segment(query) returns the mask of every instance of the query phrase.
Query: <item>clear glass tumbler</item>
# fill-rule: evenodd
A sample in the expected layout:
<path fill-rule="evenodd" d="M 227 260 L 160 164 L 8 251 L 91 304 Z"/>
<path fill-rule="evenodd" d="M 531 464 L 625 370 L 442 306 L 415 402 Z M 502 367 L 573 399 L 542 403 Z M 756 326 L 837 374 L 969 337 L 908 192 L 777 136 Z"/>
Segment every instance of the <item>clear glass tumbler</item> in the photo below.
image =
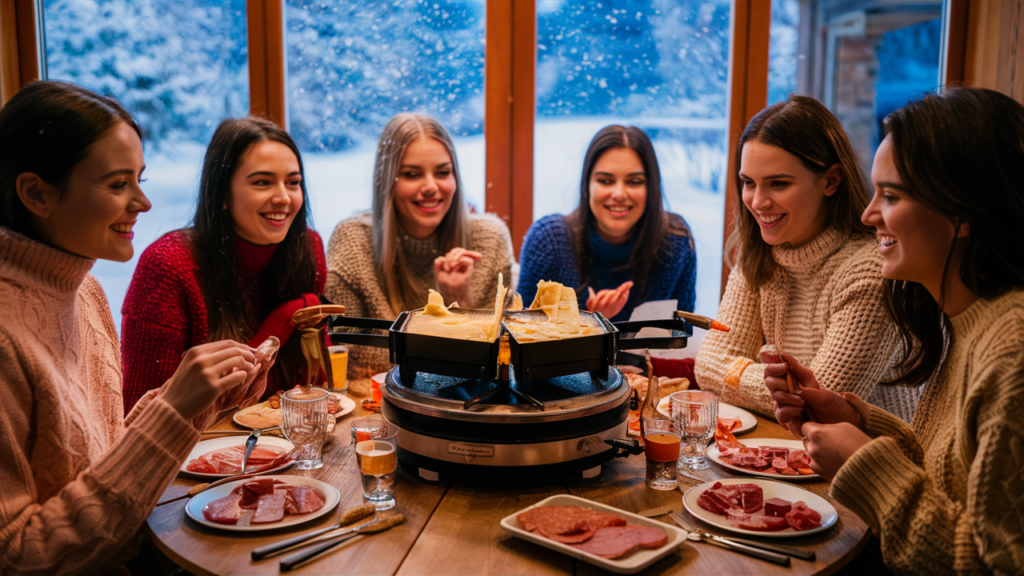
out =
<path fill-rule="evenodd" d="M 693 390 L 678 391 L 670 395 L 671 413 L 686 445 L 682 451 L 681 462 L 693 470 L 710 468 L 706 453 L 708 443 L 714 435 L 717 426 L 718 408 L 718 397 L 710 392 Z"/>
<path fill-rule="evenodd" d="M 352 421 L 350 425 L 351 435 L 351 446 L 355 447 L 359 442 L 382 436 L 386 434 L 388 427 L 388 423 L 382 419 L 372 418 L 363 418 Z"/>
<path fill-rule="evenodd" d="M 680 456 L 680 435 L 675 421 L 667 418 L 644 418 L 646 473 L 646 487 L 657 490 L 674 490 L 678 485 L 678 463 Z"/>
<path fill-rule="evenodd" d="M 328 412 L 328 392 L 320 388 L 299 388 L 286 391 L 281 397 L 282 431 L 287 439 L 298 448 L 295 468 L 303 470 L 317 469 L 323 466 L 322 449 L 327 433 L 327 419 L 333 417 Z"/>
<path fill-rule="evenodd" d="M 356 455 L 361 477 L 364 494 L 364 500 L 375 505 L 376 509 L 381 510 L 389 509 L 395 506 L 394 489 L 395 478 L 397 469 L 397 440 L 398 432 L 397 428 L 390 426 L 381 436 L 361 441 L 356 444 Z"/>

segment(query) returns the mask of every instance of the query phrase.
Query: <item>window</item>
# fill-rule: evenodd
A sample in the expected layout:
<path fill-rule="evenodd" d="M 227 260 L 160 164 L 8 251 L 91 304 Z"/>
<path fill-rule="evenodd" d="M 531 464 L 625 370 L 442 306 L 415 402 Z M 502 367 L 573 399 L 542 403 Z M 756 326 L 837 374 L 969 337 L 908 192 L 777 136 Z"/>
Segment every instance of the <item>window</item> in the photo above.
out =
<path fill-rule="evenodd" d="M 390 2 L 290 0 L 285 3 L 288 119 L 290 132 L 302 150 L 315 222 L 327 236 L 337 222 L 371 206 L 372 180 L 376 144 L 384 126 L 399 112 L 422 112 L 437 118 L 454 137 L 466 200 L 479 211 L 484 207 L 484 71 L 485 1 L 402 1 Z"/>
<path fill-rule="evenodd" d="M 646 131 L 656 148 L 668 209 L 685 217 L 692 230 L 698 255 L 696 312 L 713 316 L 719 304 L 724 213 L 724 181 L 727 164 L 726 143 L 730 6 L 729 2 L 542 0 L 537 2 L 537 100 L 534 156 L 535 172 L 533 219 L 554 213 L 568 214 L 578 205 L 582 165 L 587 145 L 599 129 L 609 124 L 632 124 Z"/>
<path fill-rule="evenodd" d="M 48 0 L 43 3 L 45 66 L 41 66 L 41 78 L 69 81 L 114 98 L 133 114 L 144 132 L 146 170 L 143 188 L 153 205 L 151 212 L 141 216 L 135 230 L 135 256 L 129 265 L 99 260 L 92 270 L 105 289 L 116 324 L 120 326 L 121 306 L 139 256 L 148 245 L 167 232 L 187 225 L 193 214 L 203 154 L 214 130 L 223 118 L 248 114 L 249 89 L 245 0 L 152 0 L 147 2 Z"/>

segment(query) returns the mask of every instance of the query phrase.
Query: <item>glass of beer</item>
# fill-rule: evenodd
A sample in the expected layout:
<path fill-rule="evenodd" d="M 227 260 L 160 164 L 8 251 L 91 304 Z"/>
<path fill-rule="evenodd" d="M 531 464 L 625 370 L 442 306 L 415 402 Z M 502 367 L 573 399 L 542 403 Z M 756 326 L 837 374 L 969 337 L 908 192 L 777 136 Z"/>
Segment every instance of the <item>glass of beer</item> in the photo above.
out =
<path fill-rule="evenodd" d="M 328 412 L 328 392 L 323 388 L 298 388 L 289 390 L 281 395 L 281 410 L 282 422 L 281 429 L 286 438 L 298 449 L 295 468 L 302 470 L 318 469 L 323 466 L 322 449 L 327 433 L 327 418 L 332 417 Z"/>
<path fill-rule="evenodd" d="M 686 445 L 683 449 L 682 462 L 692 470 L 699 470 L 709 468 L 710 464 L 706 456 L 708 442 L 713 437 L 717 427 L 718 397 L 710 392 L 695 390 L 686 390 L 670 394 L 671 412 Z"/>
<path fill-rule="evenodd" d="M 648 488 L 659 490 L 673 490 L 678 486 L 677 469 L 680 452 L 681 439 L 674 420 L 666 418 L 644 418 L 644 429 L 646 433 L 644 437 L 646 464 L 646 484 Z"/>
<path fill-rule="evenodd" d="M 386 510 L 395 506 L 394 489 L 395 478 L 397 467 L 397 428 L 389 425 L 381 436 L 361 441 L 356 444 L 356 455 L 361 477 L 364 494 L 364 500 L 375 505 L 377 510 Z"/>

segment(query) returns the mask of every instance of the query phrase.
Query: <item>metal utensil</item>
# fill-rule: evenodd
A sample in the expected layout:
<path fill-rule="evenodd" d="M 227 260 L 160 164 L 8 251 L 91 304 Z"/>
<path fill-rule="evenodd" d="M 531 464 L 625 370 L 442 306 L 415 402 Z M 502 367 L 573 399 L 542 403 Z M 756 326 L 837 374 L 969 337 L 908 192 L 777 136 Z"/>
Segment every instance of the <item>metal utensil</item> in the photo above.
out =
<path fill-rule="evenodd" d="M 817 554 L 813 551 L 808 551 L 795 548 L 766 543 L 758 541 L 730 536 L 731 537 L 721 539 L 761 549 L 811 561 L 815 560 Z M 702 533 L 706 537 L 713 537 L 708 533 Z M 685 519 L 679 514 L 677 514 L 685 523 Z"/>
<path fill-rule="evenodd" d="M 636 514 L 643 517 L 651 518 L 667 514 L 673 512 L 673 506 L 663 506 L 661 507 L 653 508 L 641 511 Z"/>
<path fill-rule="evenodd" d="M 686 531 L 688 540 L 715 544 L 725 548 L 783 566 L 790 566 L 789 556 L 756 548 L 703 532 L 686 521 L 684 517 L 679 514 L 671 513 L 670 517 L 675 523 Z"/>
<path fill-rule="evenodd" d="M 356 535 L 365 535 L 384 531 L 405 521 L 405 516 L 401 514 L 374 522 L 367 526 L 360 526 L 340 536 L 335 537 L 310 547 L 310 548 L 284 558 L 280 562 L 280 571 L 287 572 L 315 559 Z"/>
<path fill-rule="evenodd" d="M 353 534 L 382 520 L 376 518 L 352 528 L 342 529 L 343 524 L 337 524 L 329 527 L 304 534 L 254 549 L 251 553 L 252 560 L 261 560 L 282 554 L 309 545 L 349 534 Z"/>
<path fill-rule="evenodd" d="M 221 436 L 242 435 L 249 436 L 253 431 L 231 430 L 207 430 L 200 433 L 203 436 L 212 436 L 216 435 Z M 272 433 L 280 433 L 280 426 L 269 427 L 261 429 L 261 433 L 267 434 Z"/>
<path fill-rule="evenodd" d="M 241 474 L 246 474 L 247 462 L 262 432 L 262 429 L 254 429 L 250 434 L 245 443 L 245 448 L 241 464 Z"/>

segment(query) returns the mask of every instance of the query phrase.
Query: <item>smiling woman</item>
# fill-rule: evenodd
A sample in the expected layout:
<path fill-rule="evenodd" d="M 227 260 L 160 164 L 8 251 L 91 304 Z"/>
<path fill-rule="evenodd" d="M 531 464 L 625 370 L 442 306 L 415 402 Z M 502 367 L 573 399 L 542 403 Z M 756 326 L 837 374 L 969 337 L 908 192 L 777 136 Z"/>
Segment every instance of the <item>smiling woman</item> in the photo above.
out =
<path fill-rule="evenodd" d="M 319 304 L 327 274 L 321 238 L 307 226 L 309 211 L 301 158 L 290 136 L 271 122 L 255 118 L 225 120 L 216 130 L 205 157 L 193 227 L 169 233 L 144 250 L 128 291 L 123 311 L 122 348 L 125 411 L 148 390 L 160 386 L 169 375 L 168 368 L 186 349 L 210 340 L 230 338 L 256 345 L 275 335 L 284 344 L 268 383 L 266 395 L 304 381 L 304 362 L 298 340 L 292 338 L 291 315 L 300 308 Z"/>

